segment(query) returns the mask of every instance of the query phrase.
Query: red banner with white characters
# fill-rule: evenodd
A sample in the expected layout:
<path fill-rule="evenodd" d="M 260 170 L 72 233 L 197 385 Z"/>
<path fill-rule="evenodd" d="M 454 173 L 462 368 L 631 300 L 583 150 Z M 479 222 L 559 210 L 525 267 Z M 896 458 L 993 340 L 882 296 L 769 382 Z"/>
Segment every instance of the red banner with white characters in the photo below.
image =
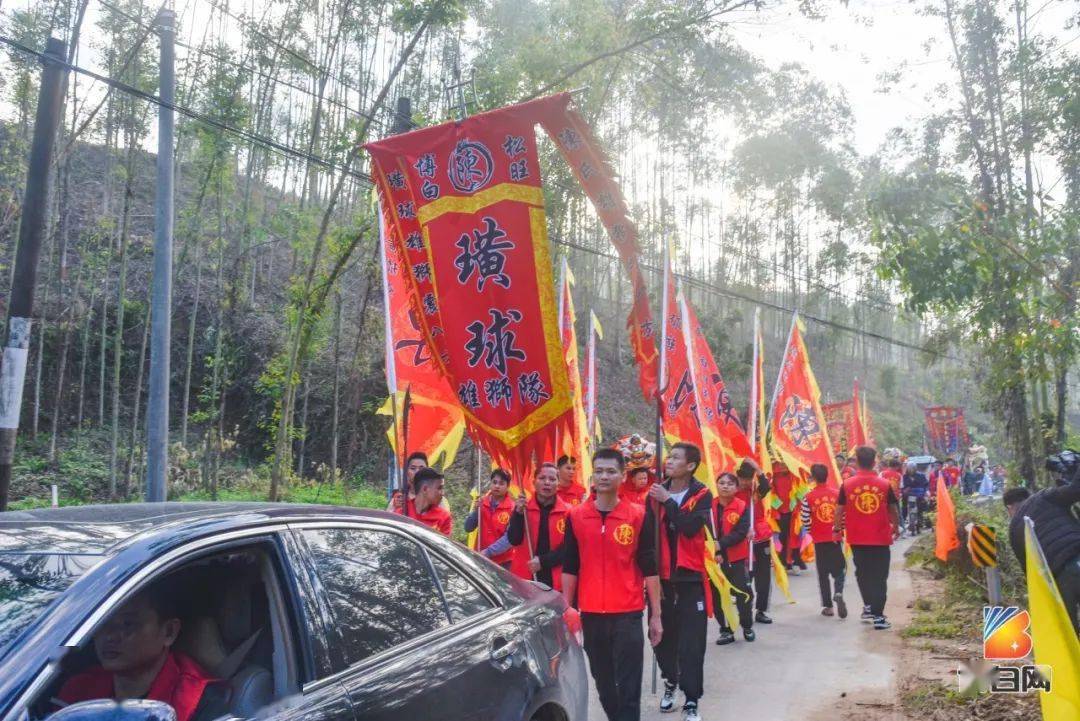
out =
<path fill-rule="evenodd" d="M 392 137 L 365 146 L 373 159 L 373 176 L 379 190 L 388 237 L 400 250 L 412 305 L 432 357 L 458 399 L 472 438 L 498 462 L 508 465 L 519 478 L 531 468 L 534 456 L 553 446 L 554 429 L 567 426 L 573 407 L 561 339 L 534 126 L 548 108 L 566 104 L 567 97 L 547 98 Z"/>
<path fill-rule="evenodd" d="M 629 216 L 629 211 L 612 169 L 588 125 L 580 115 L 568 106 L 569 95 L 554 96 L 561 101 L 545 107 L 545 114 L 539 122 L 553 139 L 587 194 L 617 251 L 632 290 L 632 302 L 627 324 L 629 339 L 639 371 L 639 385 L 646 400 L 653 403 L 657 389 L 658 357 L 652 315 L 650 311 L 647 286 L 641 270 L 637 228 Z"/>

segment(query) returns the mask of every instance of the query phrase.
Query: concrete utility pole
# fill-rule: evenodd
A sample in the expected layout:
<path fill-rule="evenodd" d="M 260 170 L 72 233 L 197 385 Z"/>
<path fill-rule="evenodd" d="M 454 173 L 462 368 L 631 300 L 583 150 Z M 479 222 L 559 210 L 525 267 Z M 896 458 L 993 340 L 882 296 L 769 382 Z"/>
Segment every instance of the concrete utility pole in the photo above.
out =
<path fill-rule="evenodd" d="M 65 42 L 56 38 L 48 38 L 46 46 L 28 170 L 8 313 L 7 340 L 0 369 L 0 512 L 7 509 L 15 445 L 20 416 L 31 328 L 38 261 L 45 228 L 50 193 L 52 164 L 67 75 Z"/>
<path fill-rule="evenodd" d="M 175 15 L 173 9 L 161 8 L 157 19 L 160 47 L 159 75 L 161 104 L 158 110 L 158 146 L 156 166 L 155 231 L 151 309 L 151 344 L 149 390 L 147 417 L 147 458 L 146 501 L 163 502 L 167 497 L 166 483 L 168 467 L 170 359 L 172 280 L 172 257 L 174 210 L 174 112 L 173 107 L 175 91 Z"/>

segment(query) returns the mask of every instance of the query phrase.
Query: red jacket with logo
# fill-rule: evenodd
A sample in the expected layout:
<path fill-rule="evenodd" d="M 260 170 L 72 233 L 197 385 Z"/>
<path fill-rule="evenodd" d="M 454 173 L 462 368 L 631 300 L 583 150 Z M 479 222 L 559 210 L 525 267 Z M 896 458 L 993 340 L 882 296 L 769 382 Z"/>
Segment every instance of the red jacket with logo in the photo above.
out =
<path fill-rule="evenodd" d="M 585 487 L 575 481 L 565 488 L 558 488 L 556 492 L 558 497 L 565 503 L 571 507 L 580 505 L 586 497 L 586 491 Z"/>
<path fill-rule="evenodd" d="M 791 473 L 785 470 L 773 472 L 771 484 L 773 490 L 780 502 L 778 510 L 781 514 L 791 513 L 793 509 L 791 507 L 791 492 L 795 479 Z"/>
<path fill-rule="evenodd" d="M 858 545 L 892 545 L 892 527 L 888 510 L 889 502 L 892 492 L 890 484 L 872 471 L 861 470 L 845 481 L 843 487 L 843 503 L 845 510 L 845 527 L 848 543 L 853 546 Z"/>
<path fill-rule="evenodd" d="M 704 574 L 705 570 L 705 532 L 704 527 L 692 537 L 680 532 L 676 534 L 676 567 Z M 671 551 L 668 538 L 668 533 L 663 530 L 667 527 L 667 510 L 664 504 L 659 504 L 659 515 L 657 530 L 660 540 L 659 575 L 661 579 L 668 580 L 671 575 Z M 692 494 L 688 491 L 680 507 L 680 512 L 691 513 L 709 491 L 707 487 L 702 487 Z"/>
<path fill-rule="evenodd" d="M 422 513 L 418 513 L 416 508 L 414 499 L 408 499 L 408 516 L 437 531 L 450 538 L 452 531 L 453 523 L 451 513 L 440 505 L 436 504 L 429 507 Z"/>
<path fill-rule="evenodd" d="M 509 524 L 515 501 L 508 494 L 492 509 L 490 494 L 486 494 L 481 500 L 479 507 L 479 528 L 480 532 L 479 549 L 482 550 L 492 545 L 504 535 Z M 499 555 L 490 557 L 490 560 L 497 564 L 503 564 L 510 560 L 513 553 L 513 548 Z"/>
<path fill-rule="evenodd" d="M 553 551 L 563 543 L 566 531 L 566 520 L 572 508 L 556 495 L 554 505 L 549 512 L 547 525 L 549 544 L 549 548 Z M 533 577 L 528 565 L 531 556 L 527 541 L 513 547 L 511 562 L 511 572 L 523 579 L 532 579 Z M 528 499 L 525 510 L 528 538 L 532 540 L 533 549 L 535 553 L 536 540 L 540 523 L 540 508 L 535 495 Z M 561 566 L 552 567 L 552 588 L 561 592 Z"/>
<path fill-rule="evenodd" d="M 179 652 L 170 651 L 162 667 L 146 695 L 146 699 L 168 703 L 176 712 L 178 721 L 189 721 L 196 710 L 207 686 L 215 680 L 202 669 L 193 659 Z M 113 699 L 114 692 L 113 674 L 98 665 L 67 679 L 57 697 L 67 704 L 100 699 Z"/>
<path fill-rule="evenodd" d="M 843 535 L 834 532 L 834 527 L 839 491 L 826 483 L 816 484 L 817 485 L 805 496 L 804 500 L 809 510 L 810 519 L 809 532 L 814 543 L 838 542 L 843 540 Z"/>
<path fill-rule="evenodd" d="M 899 497 L 902 474 L 898 471 L 892 468 L 888 468 L 881 471 L 880 476 L 889 482 L 893 489 L 895 494 Z"/>
<path fill-rule="evenodd" d="M 742 516 L 748 512 L 747 503 L 736 495 L 726 506 L 721 505 L 719 499 L 714 500 L 714 509 L 716 516 L 716 526 L 718 530 L 718 545 L 722 546 L 723 539 L 734 531 Z M 744 560 L 749 557 L 749 548 L 750 544 L 749 535 L 724 549 L 724 557 L 728 563 L 732 563 Z"/>
<path fill-rule="evenodd" d="M 769 524 L 763 502 L 760 498 L 755 498 L 753 502 L 753 539 L 755 543 L 762 542 L 771 539 L 772 535 L 772 529 Z M 744 490 L 740 490 L 734 495 L 746 504 L 750 503 L 750 491 Z"/>
<path fill-rule="evenodd" d="M 621 500 L 603 519 L 596 506 L 595 501 L 591 499 L 570 510 L 570 517 L 578 547 L 580 562 L 577 586 L 578 610 L 584 613 L 622 613 L 640 611 L 645 607 L 643 574 L 636 560 L 637 549 L 645 517 L 645 507 Z"/>

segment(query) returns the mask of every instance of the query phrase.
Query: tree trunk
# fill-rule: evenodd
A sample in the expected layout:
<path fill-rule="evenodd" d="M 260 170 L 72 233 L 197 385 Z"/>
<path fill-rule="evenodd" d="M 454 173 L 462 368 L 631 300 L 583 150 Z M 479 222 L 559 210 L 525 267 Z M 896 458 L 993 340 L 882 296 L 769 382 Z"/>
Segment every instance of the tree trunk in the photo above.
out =
<path fill-rule="evenodd" d="M 125 473 L 121 491 L 122 497 L 129 497 L 138 441 L 140 422 L 140 411 L 142 391 L 146 361 L 146 352 L 151 324 L 150 319 L 150 303 L 148 298 L 147 309 L 139 355 L 138 369 L 133 395 L 131 429 L 127 456 Z"/>
<path fill-rule="evenodd" d="M 126 173 L 118 264 L 117 318 L 113 344 L 113 369 L 111 404 L 111 437 L 109 467 L 110 473 L 108 490 L 110 500 L 116 500 L 118 473 L 118 461 L 121 367 L 122 361 L 126 284 L 128 254 L 130 213 L 133 196 L 134 159 L 135 144 L 133 140 L 128 147 L 126 163 Z"/>

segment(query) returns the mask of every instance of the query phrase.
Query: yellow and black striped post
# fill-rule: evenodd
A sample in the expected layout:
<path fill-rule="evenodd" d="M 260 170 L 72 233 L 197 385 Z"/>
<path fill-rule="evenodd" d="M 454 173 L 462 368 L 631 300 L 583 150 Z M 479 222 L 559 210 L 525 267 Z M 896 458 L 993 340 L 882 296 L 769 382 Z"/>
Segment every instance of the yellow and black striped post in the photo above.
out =
<path fill-rule="evenodd" d="M 998 567 L 996 537 L 996 531 L 992 526 L 970 523 L 966 527 L 968 534 L 967 546 L 973 562 L 977 566 L 985 569 L 988 594 L 988 599 L 991 604 L 998 605 L 1001 601 L 1001 581 Z"/>

